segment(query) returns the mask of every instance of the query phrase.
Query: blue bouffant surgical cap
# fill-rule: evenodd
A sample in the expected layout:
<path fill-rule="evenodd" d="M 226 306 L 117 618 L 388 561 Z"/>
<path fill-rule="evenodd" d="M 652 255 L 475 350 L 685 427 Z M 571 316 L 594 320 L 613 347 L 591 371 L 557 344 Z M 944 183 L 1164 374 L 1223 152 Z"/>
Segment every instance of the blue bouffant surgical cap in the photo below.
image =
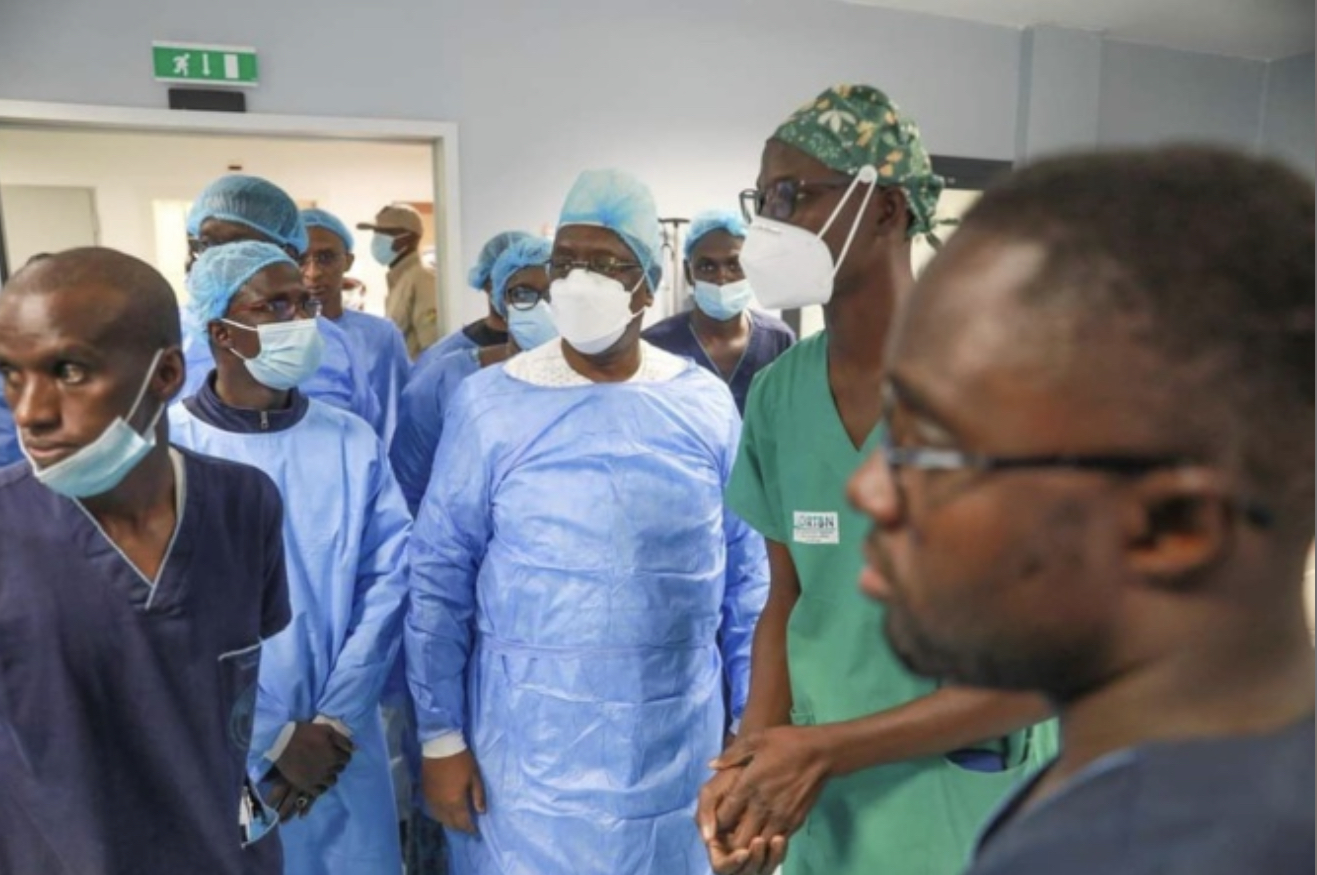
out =
<path fill-rule="evenodd" d="M 552 242 L 546 239 L 526 235 L 506 248 L 494 263 L 491 271 L 492 293 L 492 303 L 496 312 L 503 316 L 507 316 L 506 294 L 508 281 L 516 272 L 529 267 L 542 267 L 548 262 L 552 251 Z"/>
<path fill-rule="evenodd" d="M 190 297 L 187 307 L 193 329 L 205 337 L 210 321 L 222 319 L 232 299 L 253 277 L 266 268 L 275 264 L 287 264 L 296 269 L 298 265 L 279 247 L 269 243 L 254 241 L 241 241 L 230 244 L 208 248 L 196 260 L 186 278 L 186 284 Z"/>
<path fill-rule="evenodd" d="M 312 208 L 301 211 L 301 217 L 306 228 L 318 227 L 323 228 L 333 233 L 343 241 L 346 251 L 352 254 L 354 246 L 354 240 L 353 236 L 347 227 L 337 216 L 323 209 Z"/>
<path fill-rule="evenodd" d="M 580 175 L 568 195 L 560 216 L 559 226 L 580 225 L 603 227 L 616 233 L 633 252 L 644 269 L 652 291 L 657 289 L 662 272 L 661 256 L 662 236 L 654 199 L 648 187 L 631 175 L 615 170 L 593 170 Z"/>
<path fill-rule="evenodd" d="M 281 189 L 265 179 L 243 175 L 228 175 L 215 180 L 197 197 L 187 217 L 187 233 L 192 237 L 198 237 L 203 223 L 211 218 L 241 224 L 256 230 L 278 244 L 290 247 L 300 254 L 307 250 L 307 235 L 295 202 Z"/>
<path fill-rule="evenodd" d="M 741 217 L 735 210 L 708 210 L 698 214 L 692 219 L 684 246 L 684 258 L 689 260 L 695 247 L 702 238 L 713 231 L 722 230 L 734 237 L 744 239 L 747 235 L 747 229 Z"/>
<path fill-rule="evenodd" d="M 487 283 L 491 283 L 494 264 L 509 247 L 520 240 L 535 239 L 533 235 L 522 231 L 506 231 L 494 236 L 483 246 L 475 263 L 468 273 L 468 283 L 471 288 L 482 291 Z"/>

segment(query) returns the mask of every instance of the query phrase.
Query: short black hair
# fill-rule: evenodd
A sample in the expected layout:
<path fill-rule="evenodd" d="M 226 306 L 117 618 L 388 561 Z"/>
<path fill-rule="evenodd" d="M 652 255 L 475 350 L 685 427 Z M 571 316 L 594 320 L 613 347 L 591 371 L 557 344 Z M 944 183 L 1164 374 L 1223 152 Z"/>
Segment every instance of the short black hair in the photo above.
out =
<path fill-rule="evenodd" d="M 1022 294 L 1025 304 L 1060 306 L 1075 319 L 1127 319 L 1137 327 L 1131 335 L 1157 355 L 1169 381 L 1187 374 L 1193 391 L 1181 404 L 1212 407 L 1216 421 L 1225 423 L 1255 486 L 1311 522 L 1313 511 L 1314 381 L 1314 183 L 1275 161 L 1208 146 L 1169 146 L 1160 148 L 1071 155 L 1039 161 L 994 184 L 964 217 L 962 230 L 1038 243 L 1045 249 L 1042 268 Z"/>
<path fill-rule="evenodd" d="M 5 292 L 49 292 L 77 286 L 94 285 L 120 292 L 123 298 L 122 310 L 116 315 L 121 336 L 126 345 L 139 347 L 139 351 L 149 356 L 157 350 L 181 344 L 181 328 L 178 301 L 167 280 L 152 266 L 144 261 L 113 249 L 101 247 L 84 247 L 63 251 L 29 263 L 16 273 Z"/>

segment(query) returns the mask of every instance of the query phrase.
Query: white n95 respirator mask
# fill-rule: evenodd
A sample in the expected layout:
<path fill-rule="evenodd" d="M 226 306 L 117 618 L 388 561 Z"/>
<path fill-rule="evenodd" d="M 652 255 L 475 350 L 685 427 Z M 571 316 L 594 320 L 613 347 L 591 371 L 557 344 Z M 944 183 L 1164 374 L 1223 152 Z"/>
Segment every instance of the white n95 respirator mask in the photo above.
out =
<path fill-rule="evenodd" d="M 565 341 L 575 349 L 585 355 L 598 355 L 618 342 L 631 323 L 643 314 L 644 310 L 633 313 L 631 309 L 632 296 L 644 281 L 643 277 L 637 285 L 629 290 L 615 279 L 579 268 L 571 271 L 567 277 L 553 281 L 550 287 L 550 309 L 559 333 Z"/>
<path fill-rule="evenodd" d="M 770 309 L 786 309 L 825 304 L 832 297 L 834 276 L 849 251 L 877 182 L 877 170 L 871 166 L 864 166 L 857 174 L 825 224 L 817 234 L 784 222 L 758 216 L 752 221 L 740 254 L 740 262 L 761 306 Z M 835 265 L 830 251 L 823 239 L 859 184 L 868 187 Z"/>

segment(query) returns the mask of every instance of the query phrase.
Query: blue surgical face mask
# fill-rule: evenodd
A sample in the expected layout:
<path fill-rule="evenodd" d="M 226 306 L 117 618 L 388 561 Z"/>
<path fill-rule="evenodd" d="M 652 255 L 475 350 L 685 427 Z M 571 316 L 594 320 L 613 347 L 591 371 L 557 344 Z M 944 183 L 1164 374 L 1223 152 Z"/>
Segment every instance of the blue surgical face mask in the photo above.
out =
<path fill-rule="evenodd" d="M 254 327 L 226 319 L 220 320 L 234 327 L 257 332 L 261 348 L 256 357 L 247 358 L 233 348 L 229 351 L 243 360 L 248 371 L 255 380 L 265 386 L 280 391 L 291 389 L 308 379 L 319 367 L 323 354 L 324 342 L 318 328 L 317 317 L 260 325 Z"/>
<path fill-rule="evenodd" d="M 509 330 L 519 349 L 526 351 L 536 348 L 558 337 L 558 331 L 548 303 L 541 298 L 530 310 L 511 309 L 507 318 Z"/>
<path fill-rule="evenodd" d="M 692 292 L 696 303 L 700 310 L 713 319 L 723 321 L 732 319 L 740 315 L 750 304 L 753 298 L 753 291 L 748 278 L 720 286 L 703 281 L 697 281 Z"/>
<path fill-rule="evenodd" d="M 372 238 L 371 243 L 371 255 L 380 264 L 385 267 L 391 266 L 397 256 L 393 248 L 394 242 L 394 237 L 376 232 Z"/>
<path fill-rule="evenodd" d="M 35 478 L 46 487 L 59 494 L 73 499 L 97 496 L 112 491 L 136 467 L 156 444 L 155 428 L 165 408 L 164 403 L 156 410 L 143 435 L 137 432 L 126 422 L 135 414 L 145 395 L 163 351 L 159 349 L 153 358 L 135 400 L 126 417 L 116 417 L 97 439 L 54 464 L 42 469 L 28 456 Z"/>

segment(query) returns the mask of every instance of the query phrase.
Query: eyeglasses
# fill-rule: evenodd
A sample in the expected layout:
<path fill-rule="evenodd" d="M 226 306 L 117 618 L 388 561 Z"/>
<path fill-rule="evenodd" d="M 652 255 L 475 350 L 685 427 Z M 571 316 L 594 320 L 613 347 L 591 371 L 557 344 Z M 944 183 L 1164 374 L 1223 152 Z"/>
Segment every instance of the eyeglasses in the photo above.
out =
<path fill-rule="evenodd" d="M 740 206 L 744 218 L 748 223 L 758 216 L 784 222 L 793 215 L 798 204 L 807 198 L 811 192 L 848 188 L 855 181 L 849 177 L 844 179 L 824 180 L 785 179 L 774 181 L 765 189 L 746 189 L 740 193 Z"/>
<path fill-rule="evenodd" d="M 541 300 L 549 301 L 549 293 L 529 286 L 518 286 L 505 291 L 505 300 L 511 308 L 522 311 L 532 310 Z"/>
<path fill-rule="evenodd" d="M 323 269 L 331 268 L 343 260 L 343 254 L 330 250 L 321 250 L 313 253 L 308 253 L 302 256 L 299 260 L 299 264 L 304 268 L 313 263 L 317 267 Z"/>
<path fill-rule="evenodd" d="M 944 448 L 897 446 L 892 442 L 890 419 L 886 414 L 879 425 L 880 433 L 878 451 L 893 474 L 904 469 L 928 471 L 947 471 L 968 470 L 986 473 L 1031 470 L 1074 470 L 1107 473 L 1120 476 L 1141 476 L 1157 470 L 1198 464 L 1191 460 L 1180 456 L 1093 454 L 1044 454 L 1007 457 L 972 453 Z M 1251 501 L 1243 500 L 1234 503 L 1249 523 L 1260 528 L 1270 528 L 1274 523 L 1274 516 L 1268 508 Z M 892 481 L 903 507 L 906 499 L 897 478 L 893 476 Z"/>
<path fill-rule="evenodd" d="M 299 312 L 311 317 L 319 316 L 323 308 L 323 301 L 308 293 L 295 297 L 279 296 L 251 304 L 232 306 L 232 312 L 252 312 L 269 314 L 277 321 L 282 322 L 292 320 Z"/>
<path fill-rule="evenodd" d="M 544 266 L 550 279 L 564 279 L 573 269 L 580 269 L 617 279 L 641 270 L 643 266 L 636 262 L 628 261 L 609 256 L 602 256 L 584 260 L 561 258 L 553 258 Z"/>

